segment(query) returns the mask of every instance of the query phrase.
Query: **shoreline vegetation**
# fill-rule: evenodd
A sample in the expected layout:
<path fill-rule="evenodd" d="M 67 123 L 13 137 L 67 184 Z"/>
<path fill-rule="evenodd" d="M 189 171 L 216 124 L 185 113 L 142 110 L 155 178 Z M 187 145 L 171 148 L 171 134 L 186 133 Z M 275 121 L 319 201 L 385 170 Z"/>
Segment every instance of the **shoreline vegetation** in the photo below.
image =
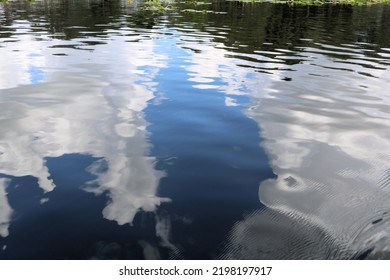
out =
<path fill-rule="evenodd" d="M 327 4 L 333 5 L 331 4 L 340 5 L 362 5 L 381 4 L 385 4 L 390 5 L 390 0 L 226 0 L 229 1 L 233 1 L 245 3 L 279 3 L 305 5 L 323 5 Z M 145 3 L 154 4 L 161 4 L 167 1 L 163 0 L 146 0 Z M 13 2 L 13 0 L 0 0 L 0 3 L 6 3 Z M 30 2 L 34 2 L 37 0 L 24 0 Z M 115 0 L 100 0 L 103 1 L 117 1 Z M 197 1 L 195 0 L 185 0 L 188 1 Z M 129 0 L 131 2 L 135 0 Z M 49 1 L 45 0 L 43 1 Z"/>
<path fill-rule="evenodd" d="M 235 1 L 253 3 L 257 2 L 278 3 L 294 4 L 307 5 L 323 5 L 328 4 L 333 5 L 331 4 L 340 5 L 362 5 L 381 4 L 385 4 L 390 5 L 390 0 L 227 0 L 230 1 Z"/>

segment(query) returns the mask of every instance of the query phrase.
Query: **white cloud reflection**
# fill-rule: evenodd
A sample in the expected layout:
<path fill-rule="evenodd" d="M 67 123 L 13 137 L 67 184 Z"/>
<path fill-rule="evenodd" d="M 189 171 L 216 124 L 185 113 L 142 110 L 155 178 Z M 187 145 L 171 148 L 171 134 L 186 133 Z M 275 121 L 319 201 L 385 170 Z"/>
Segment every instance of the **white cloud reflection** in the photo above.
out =
<path fill-rule="evenodd" d="M 1 178 L 0 179 L 0 236 L 3 237 L 7 237 L 9 234 L 9 225 L 11 217 L 13 211 L 8 202 L 7 198 L 6 187 L 8 186 L 9 180 Z"/>
<path fill-rule="evenodd" d="M 0 38 L 0 51 L 0 89 L 10 88 L 24 84 L 35 84 L 41 82 L 45 79 L 46 74 L 45 70 L 49 63 L 46 56 L 43 55 L 45 44 L 41 41 L 35 40 L 34 35 L 27 33 L 31 31 L 31 23 L 25 20 L 14 20 L 12 27 L 8 27 L 14 36 L 9 38 L 6 37 Z"/>
<path fill-rule="evenodd" d="M 2 49 L 1 58 L 6 65 L 10 65 L 5 76 L 1 75 L 0 116 L 0 172 L 15 177 L 30 175 L 38 178 L 39 187 L 46 192 L 54 191 L 55 187 L 45 161 L 45 157 L 59 157 L 66 154 L 80 153 L 103 159 L 90 168 L 97 176 L 95 183 L 98 187 L 86 189 L 98 193 L 107 192 L 110 200 L 103 211 L 104 217 L 120 224 L 132 223 L 135 215 L 138 211 L 154 211 L 159 204 L 170 200 L 156 195 L 158 185 L 163 173 L 154 168 L 155 158 L 148 155 L 151 146 L 147 141 L 146 123 L 143 111 L 154 96 L 154 88 L 153 77 L 164 64 L 165 57 L 155 53 L 153 40 L 147 40 L 134 43 L 131 48 L 123 36 L 113 36 L 108 44 L 96 46 L 93 52 L 64 48 L 46 49 L 49 44 L 56 45 L 59 41 L 34 41 L 34 44 L 42 44 L 40 50 L 44 49 L 46 65 L 59 68 L 51 68 L 52 75 L 38 84 L 33 83 L 29 74 L 29 67 L 20 67 L 30 63 L 31 48 L 25 47 L 11 54 L 18 63 L 3 59 L 12 51 L 12 45 Z M 0 187 L 0 220 L 2 236 L 7 236 L 11 210 L 8 206 L 4 187 Z M 54 52 L 63 52 L 67 56 L 50 56 Z M 104 170 L 97 167 L 103 162 L 107 166 Z M 32 42 L 32 38 L 26 37 L 24 42 L 28 44 Z M 8 75 L 15 78 L 8 80 Z"/>
<path fill-rule="evenodd" d="M 188 59 L 189 65 L 185 68 L 189 76 L 188 80 L 194 83 L 193 87 L 199 89 L 217 89 L 227 95 L 225 98 L 225 106 L 238 106 L 234 97 L 240 95 L 247 95 L 248 91 L 259 86 L 261 81 L 252 80 L 248 78 L 250 71 L 243 67 L 237 67 L 240 61 L 239 59 L 235 59 L 230 57 L 233 53 L 228 50 L 224 44 L 212 42 L 212 38 L 205 37 L 201 37 L 202 43 L 195 43 L 190 40 L 186 41 L 184 36 L 180 45 L 182 47 L 188 51 L 191 55 Z"/>
<path fill-rule="evenodd" d="M 257 122 L 261 130 L 264 141 L 263 146 L 269 158 L 272 169 L 278 177 L 264 182 L 260 185 L 259 195 L 261 202 L 269 208 L 264 211 L 257 212 L 235 225 L 230 236 L 230 246 L 225 257 L 240 258 L 348 258 L 372 248 L 372 256 L 384 256 L 390 252 L 388 246 L 383 246 L 385 240 L 389 240 L 387 217 L 390 209 L 390 171 L 389 167 L 390 153 L 390 97 L 385 93 L 390 80 L 387 70 L 372 70 L 379 79 L 361 75 L 355 72 L 318 67 L 320 65 L 334 65 L 331 59 L 325 56 L 317 55 L 314 62 L 293 65 L 294 72 L 285 73 L 281 71 L 276 75 L 292 77 L 292 82 L 274 82 L 265 87 L 266 95 L 254 96 L 247 114 Z"/>

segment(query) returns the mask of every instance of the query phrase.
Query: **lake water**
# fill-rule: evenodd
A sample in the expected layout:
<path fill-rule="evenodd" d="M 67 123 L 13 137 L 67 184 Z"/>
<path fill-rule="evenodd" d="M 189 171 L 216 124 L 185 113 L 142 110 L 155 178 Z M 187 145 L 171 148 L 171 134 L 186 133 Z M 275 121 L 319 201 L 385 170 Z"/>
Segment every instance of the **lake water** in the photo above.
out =
<path fill-rule="evenodd" d="M 0 259 L 379 259 L 390 259 L 390 6 L 379 5 L 363 6 L 333 5 L 311 6 L 265 3 L 243 3 L 231 1 L 173 2 L 152 5 L 135 1 L 63 0 L 0 2 Z"/>

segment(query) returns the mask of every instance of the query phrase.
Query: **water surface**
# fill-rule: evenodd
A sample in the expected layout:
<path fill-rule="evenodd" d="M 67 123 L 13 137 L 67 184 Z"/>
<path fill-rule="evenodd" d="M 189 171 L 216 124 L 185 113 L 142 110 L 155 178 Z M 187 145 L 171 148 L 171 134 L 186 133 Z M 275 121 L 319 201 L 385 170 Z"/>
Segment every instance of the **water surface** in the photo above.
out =
<path fill-rule="evenodd" d="M 11 1 L 0 6 L 0 259 L 11 259 L 324 259 L 389 258 L 390 163 L 390 97 L 386 89 L 390 83 L 390 7 L 381 5 L 362 6 L 328 5 L 315 7 L 280 4 L 225 1 L 163 3 L 165 10 L 135 1 L 53 1 Z"/>

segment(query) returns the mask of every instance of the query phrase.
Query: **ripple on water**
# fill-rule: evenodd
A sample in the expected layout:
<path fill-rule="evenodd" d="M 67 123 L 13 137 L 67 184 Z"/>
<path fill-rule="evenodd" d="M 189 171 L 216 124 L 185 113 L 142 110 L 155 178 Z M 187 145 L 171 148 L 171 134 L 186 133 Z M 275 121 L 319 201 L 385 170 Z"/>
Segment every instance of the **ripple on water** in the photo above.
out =
<path fill-rule="evenodd" d="M 339 259 L 348 256 L 345 249 L 331 234 L 327 233 L 326 229 L 313 221 L 295 217 L 293 212 L 276 211 L 271 209 L 264 209 L 266 210 L 257 211 L 248 216 L 242 221 L 236 223 L 228 237 L 228 243 L 225 247 L 221 256 L 224 259 Z"/>
<path fill-rule="evenodd" d="M 224 192 L 224 184 L 242 188 L 248 180 L 242 176 L 232 183 L 223 180 L 224 173 L 214 174 L 214 164 L 229 164 L 230 170 L 251 170 L 263 172 L 268 162 L 255 163 L 252 153 L 260 140 L 276 178 L 253 184 L 255 190 L 260 187 L 259 196 L 251 196 L 262 209 L 254 210 L 240 220 L 233 221 L 220 257 L 230 259 L 298 259 L 389 258 L 389 226 L 390 176 L 388 165 L 390 158 L 390 98 L 387 92 L 389 81 L 390 50 L 381 31 L 364 30 L 365 17 L 355 27 L 350 16 L 361 11 L 337 6 L 315 7 L 290 7 L 286 5 L 261 4 L 241 5 L 235 2 L 214 2 L 189 8 L 187 2 L 180 3 L 185 9 L 160 13 L 138 10 L 126 1 L 121 1 L 121 8 L 115 6 L 116 1 L 99 5 L 99 1 L 68 1 L 72 8 L 62 14 L 61 1 L 39 2 L 29 4 L 33 9 L 28 12 L 12 10 L 13 19 L 0 10 L 0 34 L 2 106 L 1 119 L 5 137 L 0 140 L 0 158 L 10 169 L 9 174 L 18 177 L 29 175 L 38 177 L 52 187 L 45 160 L 71 153 L 88 153 L 100 158 L 92 167 L 98 177 L 90 191 L 107 194 L 111 199 L 99 212 L 107 219 L 122 224 L 130 223 L 140 210 L 154 212 L 163 203 L 171 200 L 157 197 L 157 188 L 163 172 L 156 170 L 154 164 L 158 159 L 153 156 L 145 158 L 143 153 L 153 153 L 150 143 L 174 153 L 179 145 L 191 143 L 185 153 L 194 157 L 202 155 L 201 167 L 210 166 L 208 175 L 200 174 L 192 178 L 204 177 L 206 184 L 213 175 L 222 182 L 213 195 L 204 200 L 211 201 L 234 195 Z M 138 229 L 142 238 L 129 247 L 142 247 L 150 258 L 161 256 L 160 246 L 153 247 L 146 238 L 150 234 L 167 248 L 181 248 L 181 243 L 168 239 L 170 229 L 155 235 Z M 170 154 L 166 158 L 175 158 L 164 181 L 184 192 L 177 196 L 178 202 L 186 194 L 192 169 L 182 169 L 180 187 L 170 175 L 181 168 L 175 163 L 183 159 Z M 243 129 L 241 134 L 231 131 L 232 143 L 226 148 L 227 138 L 217 133 L 223 127 L 235 123 L 237 115 L 243 112 L 257 128 Z M 113 258 L 122 255 L 124 246 L 114 240 L 95 243 L 96 258 Z M 0 235 L 7 235 L 12 210 L 8 203 L 5 187 L 8 181 L 0 179 L 0 199 L 5 206 L 0 214 Z M 176 129 L 167 138 L 174 143 L 172 152 L 158 135 L 147 135 L 152 126 L 158 134 L 162 129 L 163 116 L 173 116 L 167 127 Z M 245 139 L 244 131 L 256 133 L 259 128 L 261 138 Z M 19 140 L 21 153 L 10 153 L 7 145 L 16 145 Z M 217 208 L 213 205 L 201 210 L 208 214 Z M 164 105 L 173 103 L 176 97 L 177 105 L 164 110 Z M 157 220 L 156 228 L 168 224 Z M 52 15 L 57 13 L 63 16 L 54 21 Z M 148 124 L 147 118 L 152 117 L 156 123 Z M 18 137 L 5 136 L 9 133 L 19 133 Z M 173 202 L 170 207 L 180 215 Z M 197 237 L 182 242 L 196 242 Z M 86 15 L 78 17 L 79 9 Z M 184 165 L 194 159 L 184 159 Z M 243 152 L 241 147 L 252 147 Z M 190 124 L 184 127 L 179 122 Z"/>

